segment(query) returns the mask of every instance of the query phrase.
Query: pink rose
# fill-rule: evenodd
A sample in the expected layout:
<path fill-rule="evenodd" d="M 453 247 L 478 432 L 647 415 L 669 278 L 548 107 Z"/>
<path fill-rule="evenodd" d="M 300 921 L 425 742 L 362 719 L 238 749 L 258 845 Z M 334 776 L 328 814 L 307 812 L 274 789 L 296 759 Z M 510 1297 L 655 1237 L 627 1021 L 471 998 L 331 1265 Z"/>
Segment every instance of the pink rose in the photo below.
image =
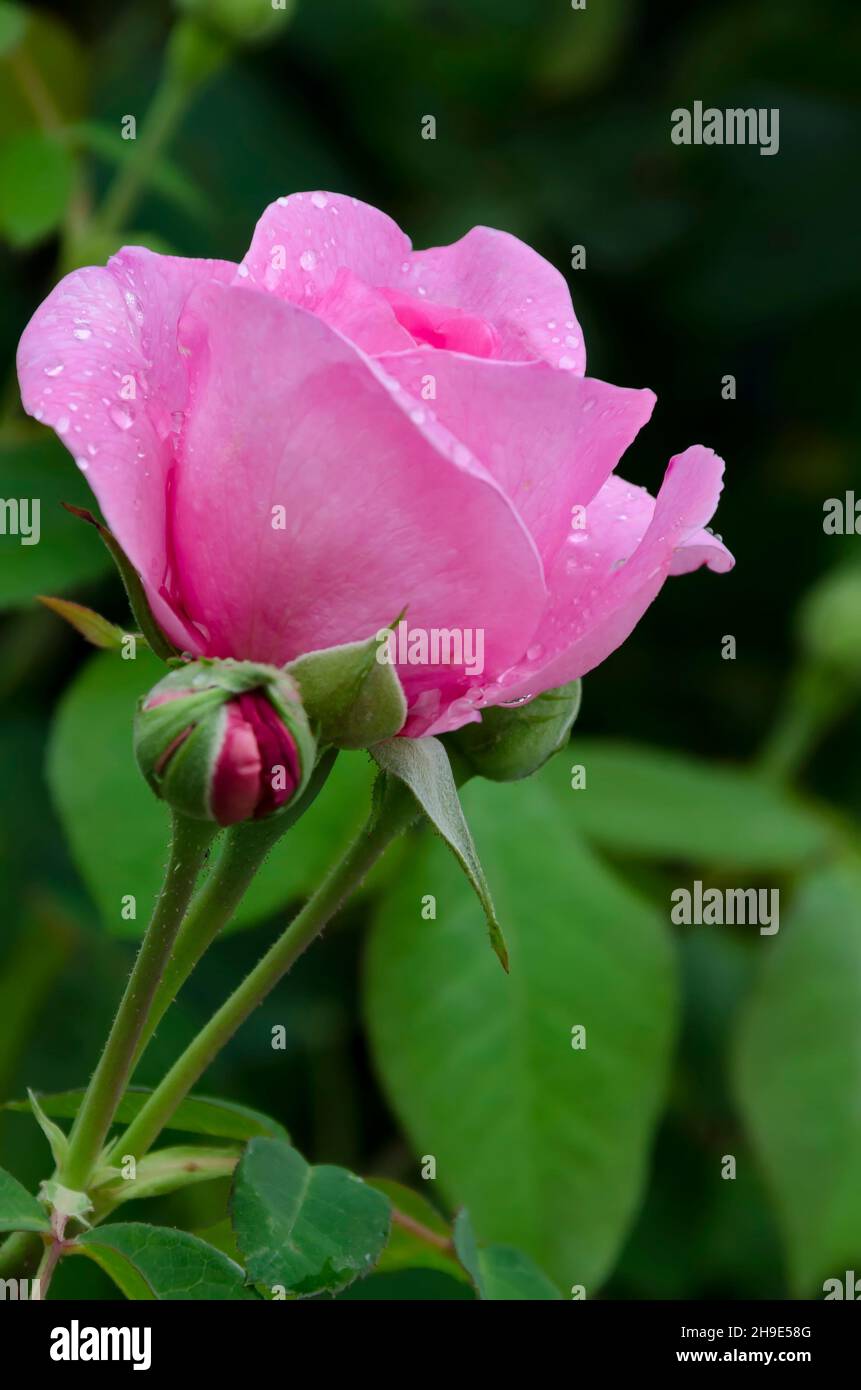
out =
<path fill-rule="evenodd" d="M 732 556 L 705 528 L 719 500 L 723 463 L 711 450 L 696 445 L 671 460 L 657 499 L 613 474 L 620 457 L 652 413 L 655 396 L 585 378 L 585 352 L 566 282 L 557 270 L 512 235 L 478 226 L 452 246 L 413 252 L 406 236 L 384 213 L 350 198 L 317 192 L 281 198 L 264 212 L 242 264 L 174 258 L 126 247 L 103 268 L 86 268 L 66 276 L 36 312 L 21 339 L 17 363 L 25 408 L 58 432 L 93 486 L 107 521 L 142 578 L 155 617 L 176 646 L 197 655 L 231 656 L 279 665 L 305 652 L 370 637 L 404 611 L 409 632 L 481 634 L 483 670 L 429 645 L 425 664 L 398 664 L 409 705 L 406 734 L 441 733 L 478 718 L 481 705 L 511 701 L 563 684 L 595 667 L 627 637 L 670 573 L 731 568 Z"/>

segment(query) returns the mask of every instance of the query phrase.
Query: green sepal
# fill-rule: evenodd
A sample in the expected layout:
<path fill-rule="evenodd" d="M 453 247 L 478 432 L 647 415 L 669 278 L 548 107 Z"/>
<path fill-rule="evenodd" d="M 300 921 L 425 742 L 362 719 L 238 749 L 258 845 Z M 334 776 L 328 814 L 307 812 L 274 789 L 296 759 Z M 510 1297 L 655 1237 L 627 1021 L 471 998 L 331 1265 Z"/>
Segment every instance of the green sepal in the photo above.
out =
<path fill-rule="evenodd" d="M 55 1166 L 59 1168 L 64 1162 L 68 1149 L 68 1138 L 62 1129 L 44 1113 L 33 1091 L 28 1088 L 28 1095 L 30 1108 L 50 1147 Z"/>
<path fill-rule="evenodd" d="M 130 637 L 137 644 L 144 646 L 148 645 L 142 634 L 135 634 L 127 632 L 91 608 L 73 601 L 50 596 L 36 595 L 37 601 L 63 619 L 91 644 L 105 650 L 121 650 Z"/>
<path fill-rule="evenodd" d="M 542 694 L 519 706 L 495 706 L 482 710 L 481 722 L 469 724 L 452 733 L 442 736 L 442 741 L 465 760 L 472 774 L 489 780 L 502 782 L 523 779 L 538 771 L 566 742 L 580 709 L 582 682 L 578 680 Z"/>
<path fill-rule="evenodd" d="M 484 911 L 491 945 L 506 972 L 509 968 L 508 952 L 489 889 L 459 798 L 447 751 L 441 742 L 432 736 L 415 739 L 400 737 L 382 742 L 371 749 L 372 755 L 384 774 L 384 785 L 375 795 L 374 812 L 377 819 L 384 813 L 387 799 L 393 795 L 392 780 L 399 792 L 405 787 L 452 851 L 474 890 Z"/>
<path fill-rule="evenodd" d="M 291 799 L 274 814 L 280 815 L 303 795 L 315 766 L 317 748 L 295 683 L 286 671 L 259 663 L 203 658 L 194 662 L 177 665 L 139 702 L 134 731 L 135 757 L 151 789 L 181 814 L 194 819 L 212 819 L 211 796 L 214 769 L 222 745 L 227 716 L 225 705 L 239 694 L 261 691 L 280 718 L 296 744 L 301 779 Z M 151 707 L 152 697 L 171 693 L 176 697 Z M 166 758 L 165 754 L 182 735 L 186 735 Z"/>
<path fill-rule="evenodd" d="M 407 705 L 403 688 L 393 664 L 379 660 L 378 653 L 383 649 L 389 629 L 368 640 L 340 645 L 302 655 L 284 668 L 298 683 L 306 712 L 321 741 L 341 749 L 365 749 L 398 733 L 406 721 Z"/>
<path fill-rule="evenodd" d="M 64 508 L 73 515 L 95 527 L 117 566 L 122 581 L 134 616 L 148 644 L 156 654 L 164 660 L 181 655 L 179 649 L 174 646 L 161 630 L 150 608 L 140 577 L 111 531 L 87 509 L 64 503 Z"/>
<path fill-rule="evenodd" d="M 39 1199 L 49 1204 L 55 1213 L 68 1219 L 74 1219 L 86 1227 L 90 1224 L 86 1217 L 95 1209 L 87 1193 L 69 1189 L 54 1179 L 42 1181 L 39 1190 Z"/>

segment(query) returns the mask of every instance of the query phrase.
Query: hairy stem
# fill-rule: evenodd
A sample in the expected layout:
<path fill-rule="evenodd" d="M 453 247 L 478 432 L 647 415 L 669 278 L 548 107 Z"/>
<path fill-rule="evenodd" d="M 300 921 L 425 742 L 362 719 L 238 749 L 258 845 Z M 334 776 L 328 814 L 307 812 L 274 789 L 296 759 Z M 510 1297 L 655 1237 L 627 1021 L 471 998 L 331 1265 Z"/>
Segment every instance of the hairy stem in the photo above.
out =
<path fill-rule="evenodd" d="M 382 805 L 342 860 L 333 866 L 314 895 L 237 989 L 230 996 L 183 1053 L 111 1150 L 111 1159 L 128 1154 L 142 1158 L 210 1063 L 308 946 L 317 937 L 391 843 L 418 816 L 418 808 L 410 793 L 399 783 L 390 785 Z"/>
<path fill-rule="evenodd" d="M 135 1062 L 139 1059 L 165 1013 L 217 935 L 231 920 L 248 887 L 274 845 L 309 808 L 321 790 L 333 766 L 337 752 L 333 748 L 321 757 L 301 799 L 281 815 L 261 821 L 244 822 L 228 831 L 221 855 L 210 876 L 192 903 L 176 937 L 170 956 L 152 1002 L 136 1050 Z"/>
<path fill-rule="evenodd" d="M 58 1179 L 65 1187 L 85 1191 L 134 1064 L 138 1047 L 160 979 L 208 849 L 217 828 L 213 823 L 193 821 L 175 814 L 169 862 L 165 881 L 106 1043 L 70 1133 L 68 1149 Z"/>

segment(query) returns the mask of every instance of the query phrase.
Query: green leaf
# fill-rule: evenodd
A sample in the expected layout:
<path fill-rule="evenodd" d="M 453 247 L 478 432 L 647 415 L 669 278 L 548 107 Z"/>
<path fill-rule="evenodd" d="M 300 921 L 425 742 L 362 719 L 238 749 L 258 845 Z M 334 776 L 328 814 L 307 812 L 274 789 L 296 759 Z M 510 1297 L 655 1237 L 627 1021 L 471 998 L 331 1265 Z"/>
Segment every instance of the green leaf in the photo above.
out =
<path fill-rule="evenodd" d="M 49 125 L 58 127 L 81 114 L 89 95 L 86 56 L 83 47 L 71 31 L 54 15 L 41 10 L 5 5 L 7 17 L 4 31 L 7 44 L 0 54 L 0 139 L 28 129 L 37 130 Z M 26 16 L 24 32 L 20 34 L 20 22 L 7 16 L 10 9 Z"/>
<path fill-rule="evenodd" d="M 27 24 L 27 11 L 21 6 L 4 0 L 0 5 L 0 57 L 4 56 L 14 50 L 21 41 L 25 33 Z"/>
<path fill-rule="evenodd" d="M 74 161 L 67 147 L 56 138 L 41 131 L 30 131 L 18 135 L 0 144 L 0 234 L 18 248 L 29 247 L 57 229 L 62 221 L 72 192 L 74 177 Z"/>
<path fill-rule="evenodd" d="M 480 1247 L 476 1239 L 468 1213 L 463 1209 L 456 1219 L 454 1231 L 455 1244 L 460 1261 L 469 1274 L 481 1300 L 561 1300 L 561 1293 L 528 1256 L 513 1248 L 501 1245 Z"/>
<path fill-rule="evenodd" d="M 450 1226 L 426 1198 L 394 1180 L 369 1178 L 368 1185 L 383 1193 L 390 1201 L 392 1209 L 392 1224 L 388 1242 L 377 1264 L 377 1272 L 389 1272 L 405 1269 L 429 1268 L 438 1269 L 460 1280 L 467 1278 L 463 1269 L 455 1256 Z"/>
<path fill-rule="evenodd" d="M 210 1147 L 183 1145 L 156 1150 L 137 1162 L 135 1177 L 131 1179 L 118 1178 L 103 1184 L 98 1188 L 100 1200 L 104 1198 L 116 1204 L 165 1194 L 198 1183 L 229 1176 L 233 1173 L 242 1151 L 238 1146 Z"/>
<path fill-rule="evenodd" d="M 288 664 L 287 669 L 299 685 L 308 718 L 318 731 L 319 741 L 345 749 L 364 749 L 381 740 L 392 737 L 403 727 L 407 713 L 406 697 L 394 667 L 376 660 L 380 642 L 376 637 L 368 641 L 351 643 L 306 654 Z"/>
<path fill-rule="evenodd" d="M 87 1256 L 101 1266 L 128 1299 L 138 1301 L 169 1300 L 188 1301 L 192 1300 L 247 1301 L 257 1296 L 245 1286 L 243 1270 L 225 1255 L 189 1232 L 134 1223 L 116 1223 L 93 1229 L 80 1238 L 75 1247 L 76 1252 Z"/>
<path fill-rule="evenodd" d="M 53 597 L 37 595 L 39 602 L 65 620 L 88 641 L 99 648 L 120 651 L 128 635 L 121 628 L 92 609 L 78 603 Z M 143 642 L 143 637 L 136 639 Z"/>
<path fill-rule="evenodd" d="M 602 848 L 632 855 L 707 864 L 715 862 L 738 868 L 793 869 L 822 853 L 833 834 L 822 820 L 792 797 L 744 770 L 715 766 L 666 750 L 607 740 L 574 737 L 567 758 L 552 763 L 550 783 L 567 821 Z M 571 789 L 571 766 L 582 766 L 585 771 L 585 788 Z"/>
<path fill-rule="evenodd" d="M 61 508 L 62 500 L 84 503 L 90 497 L 89 489 L 64 448 L 47 434 L 31 441 L 0 445 L 0 497 L 18 500 L 19 514 L 17 533 L 8 524 L 0 538 L 0 610 L 30 602 L 37 593 L 60 591 L 101 578 L 110 569 L 107 555 L 82 528 L 75 526 Z M 31 529 L 38 543 L 29 543 L 26 533 Z M 35 505 L 38 501 L 38 527 L 32 526 L 36 519 Z M 27 504 L 22 512 L 22 498 Z"/>
<path fill-rule="evenodd" d="M 566 743 L 580 707 L 583 684 L 578 680 L 548 692 L 518 707 L 493 706 L 483 711 L 480 723 L 469 724 L 443 739 L 444 743 L 451 743 L 465 760 L 474 774 L 495 781 L 517 780 L 535 774 Z"/>
<path fill-rule="evenodd" d="M 452 851 L 474 890 L 485 913 L 491 944 L 504 969 L 508 970 L 508 953 L 484 873 L 475 848 L 458 796 L 447 752 L 437 738 L 415 739 L 404 738 L 392 739 L 374 746 L 372 750 L 373 757 L 384 773 L 399 780 L 409 789 L 421 809 Z"/>
<path fill-rule="evenodd" d="M 743 1015 L 736 1040 L 734 1073 L 739 1105 L 772 1193 L 785 1244 L 791 1282 L 797 1297 L 821 1295 L 823 1281 L 856 1266 L 861 1245 L 861 1105 L 861 862 L 856 858 L 819 870 L 803 881 L 778 937 L 768 943 L 761 975 Z"/>
<path fill-rule="evenodd" d="M 46 1232 L 51 1229 L 49 1220 L 44 1209 L 32 1195 L 10 1174 L 0 1168 L 0 1231 L 7 1232 L 23 1231 Z"/>
<path fill-rule="evenodd" d="M 186 1098 L 175 1111 L 168 1125 L 168 1129 L 242 1141 L 261 1136 L 287 1139 L 287 1132 L 278 1122 L 255 1110 L 234 1102 L 193 1095 Z M 82 1088 L 55 1093 L 39 1095 L 38 1100 L 43 1113 L 52 1117 L 74 1119 L 85 1094 Z M 130 1087 L 119 1103 L 115 1118 L 117 1124 L 127 1125 L 134 1119 L 152 1094 L 151 1088 Z M 30 1101 L 9 1101 L 0 1106 L 0 1110 L 26 1112 L 30 1110 Z"/>
<path fill-rule="evenodd" d="M 389 1235 L 390 1209 L 388 1198 L 343 1168 L 327 1165 L 313 1167 L 290 1145 L 266 1138 L 251 1141 L 236 1171 L 231 1200 L 231 1213 L 235 1234 L 251 1281 L 267 1288 L 304 1296 L 325 1291 L 335 1292 L 373 1269 Z"/>
<path fill-rule="evenodd" d="M 132 748 L 132 721 L 137 701 L 164 675 L 164 666 L 147 650 L 140 647 L 135 660 L 122 660 L 112 653 L 96 654 L 80 670 L 61 699 L 48 749 L 47 778 L 76 864 L 109 932 L 140 938 L 151 913 L 161 884 L 169 826 L 167 808 L 152 795 L 135 763 Z M 313 890 L 336 852 L 356 834 L 367 816 L 373 772 L 364 755 L 341 754 L 321 795 L 306 814 L 273 849 L 242 902 L 235 924 L 249 925 Z M 136 897 L 136 919 L 127 920 L 121 916 L 122 899 L 128 893 Z"/>
<path fill-rule="evenodd" d="M 365 1009 L 373 1054 L 387 1094 L 420 1155 L 434 1155 L 439 1186 L 452 1205 L 466 1204 L 484 1238 L 524 1250 L 565 1289 L 578 1282 L 592 1295 L 611 1266 L 641 1195 L 651 1137 L 662 1100 L 674 1027 L 676 972 L 668 922 L 611 873 L 565 823 L 550 789 L 555 763 L 527 782 L 503 786 L 474 781 L 463 796 L 481 841 L 511 937 L 511 976 L 496 971 L 471 929 L 471 904 L 462 882 L 439 846 L 430 840 L 386 896 L 370 937 L 365 978 Z M 436 898 L 436 920 L 422 920 L 422 902 L 429 893 Z M 579 1026 L 585 1028 L 586 1049 L 572 1047 Z"/>

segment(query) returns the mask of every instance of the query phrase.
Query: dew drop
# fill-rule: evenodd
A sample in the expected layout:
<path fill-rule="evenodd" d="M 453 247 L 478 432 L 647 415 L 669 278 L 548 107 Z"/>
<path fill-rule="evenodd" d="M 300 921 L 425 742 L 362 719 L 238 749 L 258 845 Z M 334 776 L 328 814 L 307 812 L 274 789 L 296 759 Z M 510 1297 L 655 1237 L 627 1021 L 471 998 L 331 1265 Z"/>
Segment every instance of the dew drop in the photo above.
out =
<path fill-rule="evenodd" d="M 238 268 L 237 273 L 240 278 L 244 278 L 248 277 L 249 273 L 248 267 L 244 264 L 240 264 Z"/>
<path fill-rule="evenodd" d="M 300 267 L 307 272 L 313 271 L 316 266 L 316 256 L 313 250 L 307 249 L 301 255 L 299 259 Z"/>
<path fill-rule="evenodd" d="M 576 367 L 576 359 L 567 355 L 563 355 L 559 360 L 558 366 L 564 370 L 570 370 Z"/>
<path fill-rule="evenodd" d="M 328 198 L 326 194 L 320 191 L 311 193 L 311 201 L 314 206 L 320 209 L 325 208 L 328 204 Z"/>
<path fill-rule="evenodd" d="M 78 340 L 83 341 L 88 340 L 92 335 L 90 328 L 81 327 L 73 330 L 73 337 Z"/>
<path fill-rule="evenodd" d="M 63 415 L 57 419 L 55 427 L 57 433 L 62 436 L 69 430 L 70 424 L 69 416 Z"/>
<path fill-rule="evenodd" d="M 128 410 L 118 405 L 115 405 L 110 408 L 109 413 L 110 418 L 115 425 L 122 430 L 127 430 L 133 425 L 133 416 Z"/>
<path fill-rule="evenodd" d="M 44 367 L 44 374 L 52 378 L 57 376 L 63 372 L 64 368 L 64 363 L 57 363 Z"/>

